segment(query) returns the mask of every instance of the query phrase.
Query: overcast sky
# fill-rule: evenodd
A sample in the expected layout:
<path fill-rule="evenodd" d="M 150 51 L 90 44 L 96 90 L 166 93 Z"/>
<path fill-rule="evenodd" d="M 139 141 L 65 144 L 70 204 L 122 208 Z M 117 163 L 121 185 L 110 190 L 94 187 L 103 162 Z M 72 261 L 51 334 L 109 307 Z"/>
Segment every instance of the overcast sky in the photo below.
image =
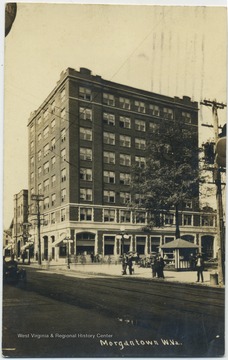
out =
<path fill-rule="evenodd" d="M 27 123 L 30 113 L 39 107 L 59 79 L 60 73 L 68 67 L 76 68 L 85 67 L 91 69 L 93 74 L 101 75 L 105 79 L 166 95 L 181 97 L 186 94 L 199 103 L 201 99 L 216 99 L 220 102 L 226 102 L 226 7 L 167 6 L 109 5 L 51 4 L 18 3 L 17 16 L 10 33 L 5 39 L 4 82 L 4 228 L 8 228 L 13 216 L 13 195 L 21 190 L 28 188 L 28 148 Z M 200 105 L 199 122 L 211 122 L 211 108 L 202 109 Z M 213 137 L 213 129 L 208 130 L 200 126 L 200 142 Z M 221 110 L 219 114 L 221 125 L 225 122 L 226 110 Z"/>

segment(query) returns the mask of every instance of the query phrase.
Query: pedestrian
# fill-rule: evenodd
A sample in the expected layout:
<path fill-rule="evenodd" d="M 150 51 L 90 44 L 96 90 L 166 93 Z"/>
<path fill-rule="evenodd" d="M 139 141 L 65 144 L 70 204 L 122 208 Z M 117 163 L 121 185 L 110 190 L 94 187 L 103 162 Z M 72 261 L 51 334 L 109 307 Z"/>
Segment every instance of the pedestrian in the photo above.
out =
<path fill-rule="evenodd" d="M 165 264 L 163 259 L 160 255 L 157 262 L 157 270 L 158 278 L 164 278 L 164 272 L 163 272 Z"/>
<path fill-rule="evenodd" d="M 131 274 L 132 276 L 133 268 L 133 262 L 132 255 L 129 255 L 128 258 L 127 264 L 128 266 L 130 276 Z"/>
<path fill-rule="evenodd" d="M 22 254 L 22 260 L 23 264 L 24 264 L 26 256 L 25 251 L 23 251 Z"/>
<path fill-rule="evenodd" d="M 156 256 L 152 256 L 151 261 L 152 276 L 152 278 L 155 278 L 156 276 L 156 272 L 157 268 L 156 270 L 157 261 Z"/>
<path fill-rule="evenodd" d="M 126 275 L 127 274 L 126 270 L 127 270 L 128 259 L 126 254 L 124 252 L 122 259 L 122 275 Z"/>
<path fill-rule="evenodd" d="M 93 264 L 94 260 L 94 256 L 93 251 L 90 255 L 91 261 Z"/>
<path fill-rule="evenodd" d="M 201 282 L 204 282 L 203 274 L 204 266 L 204 261 L 201 253 L 199 253 L 196 259 L 196 263 L 195 267 L 197 272 L 197 281 L 195 282 L 199 282 L 201 277 Z"/>

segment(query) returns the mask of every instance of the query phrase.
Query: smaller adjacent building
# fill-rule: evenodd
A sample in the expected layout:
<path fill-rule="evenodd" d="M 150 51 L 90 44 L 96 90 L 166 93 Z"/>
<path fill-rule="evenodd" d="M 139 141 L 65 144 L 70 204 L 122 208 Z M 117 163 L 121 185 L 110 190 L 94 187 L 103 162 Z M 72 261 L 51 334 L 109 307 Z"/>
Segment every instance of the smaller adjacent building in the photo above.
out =
<path fill-rule="evenodd" d="M 8 229 L 3 231 L 3 256 L 8 257 L 6 256 L 10 256 L 13 250 L 13 246 L 12 233 L 12 229 L 10 228 Z"/>
<path fill-rule="evenodd" d="M 29 240 L 29 229 L 30 225 L 28 221 L 28 215 L 29 211 L 28 204 L 28 190 L 24 189 L 19 192 L 19 193 L 14 195 L 14 212 L 12 232 L 13 249 L 13 253 L 16 257 L 20 257 L 24 251 L 29 258 L 29 254 L 27 254 L 27 250 L 31 247 L 31 243 Z"/>

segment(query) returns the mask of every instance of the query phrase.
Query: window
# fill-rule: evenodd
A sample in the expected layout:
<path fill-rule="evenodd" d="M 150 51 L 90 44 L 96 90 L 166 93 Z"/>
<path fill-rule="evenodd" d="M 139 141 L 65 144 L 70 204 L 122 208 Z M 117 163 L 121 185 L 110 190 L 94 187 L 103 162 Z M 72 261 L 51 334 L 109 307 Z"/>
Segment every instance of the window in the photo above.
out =
<path fill-rule="evenodd" d="M 131 197 L 129 192 L 120 192 L 120 200 L 122 204 L 128 204 L 130 201 Z"/>
<path fill-rule="evenodd" d="M 104 132 L 103 135 L 103 140 L 105 144 L 115 145 L 115 134 L 108 132 Z"/>
<path fill-rule="evenodd" d="M 135 101 L 135 105 L 136 111 L 143 113 L 145 113 L 145 103 L 140 101 Z"/>
<path fill-rule="evenodd" d="M 34 178 L 34 172 L 32 172 L 30 178 L 31 178 L 31 182 L 33 182 Z"/>
<path fill-rule="evenodd" d="M 46 144 L 43 149 L 43 155 L 44 157 L 48 155 L 49 151 L 49 144 Z"/>
<path fill-rule="evenodd" d="M 159 124 L 150 122 L 149 125 L 149 129 L 151 133 L 155 134 L 159 134 L 160 130 Z"/>
<path fill-rule="evenodd" d="M 45 122 L 48 118 L 48 109 L 46 109 L 45 111 L 44 109 L 43 116 Z"/>
<path fill-rule="evenodd" d="M 104 152 L 103 155 L 104 163 L 109 164 L 115 164 L 115 153 L 113 152 Z"/>
<path fill-rule="evenodd" d="M 88 120 L 92 121 L 92 109 L 89 109 L 85 107 L 80 107 L 79 110 L 80 115 L 80 119 L 84 120 Z"/>
<path fill-rule="evenodd" d="M 61 202 L 64 202 L 66 199 L 66 189 L 62 189 L 61 192 Z"/>
<path fill-rule="evenodd" d="M 66 220 L 66 209 L 61 209 L 61 222 L 62 222 Z"/>
<path fill-rule="evenodd" d="M 126 210 L 120 210 L 120 222 L 123 223 L 130 223 L 131 221 L 131 212 Z"/>
<path fill-rule="evenodd" d="M 38 152 L 38 161 L 40 161 L 42 156 L 42 153 L 40 149 Z"/>
<path fill-rule="evenodd" d="M 127 166 L 131 166 L 131 156 L 127 154 L 120 154 L 120 165 Z"/>
<path fill-rule="evenodd" d="M 60 154 L 61 158 L 61 161 L 65 161 L 66 159 L 66 149 L 64 149 L 66 148 L 62 149 Z"/>
<path fill-rule="evenodd" d="M 49 173 L 49 161 L 45 162 L 43 166 L 44 171 L 44 175 L 45 174 Z"/>
<path fill-rule="evenodd" d="M 88 128 L 86 128 L 80 127 L 80 139 L 83 140 L 92 141 L 92 129 Z"/>
<path fill-rule="evenodd" d="M 34 165 L 34 157 L 31 157 L 30 160 L 30 166 L 33 167 Z"/>
<path fill-rule="evenodd" d="M 42 120 L 40 116 L 37 120 L 37 124 L 40 125 L 41 124 L 41 120 Z"/>
<path fill-rule="evenodd" d="M 131 146 L 131 137 L 129 136 L 124 135 L 120 135 L 120 146 L 126 147 L 130 148 Z"/>
<path fill-rule="evenodd" d="M 41 183 L 39 184 L 38 185 L 38 194 L 41 194 L 42 192 L 42 187 Z"/>
<path fill-rule="evenodd" d="M 145 157 L 139 156 L 135 156 L 135 161 L 138 166 L 143 168 L 144 166 L 145 168 L 146 161 Z"/>
<path fill-rule="evenodd" d="M 79 87 L 79 98 L 84 100 L 91 101 L 92 99 L 91 89 L 83 87 Z"/>
<path fill-rule="evenodd" d="M 83 201 L 92 201 L 92 189 L 85 188 L 81 188 L 80 191 L 80 200 Z"/>
<path fill-rule="evenodd" d="M 49 179 L 46 179 L 43 183 L 43 187 L 44 191 L 47 191 L 49 188 Z"/>
<path fill-rule="evenodd" d="M 160 116 L 160 109 L 158 105 L 150 104 L 149 107 L 149 111 L 151 115 L 156 116 Z"/>
<path fill-rule="evenodd" d="M 192 121 L 191 114 L 187 112 L 182 112 L 181 116 L 183 121 L 186 123 L 191 123 Z"/>
<path fill-rule="evenodd" d="M 174 214 L 165 214 L 164 223 L 167 225 L 171 225 L 175 224 L 175 221 Z"/>
<path fill-rule="evenodd" d="M 61 170 L 61 182 L 67 181 L 66 180 L 66 169 L 65 168 Z"/>
<path fill-rule="evenodd" d="M 66 129 L 65 128 L 61 130 L 61 142 L 64 142 L 66 139 Z"/>
<path fill-rule="evenodd" d="M 53 132 L 53 128 L 54 129 L 56 124 L 56 120 L 54 118 L 51 122 L 51 128 Z"/>
<path fill-rule="evenodd" d="M 48 221 L 49 219 L 48 214 L 45 214 L 44 217 L 43 222 L 43 226 L 47 226 L 48 225 Z"/>
<path fill-rule="evenodd" d="M 120 116 L 119 125 L 121 128 L 126 128 L 130 129 L 131 127 L 131 119 L 128 117 L 126 117 Z"/>
<path fill-rule="evenodd" d="M 173 119 L 173 110 L 169 108 L 164 107 L 163 110 L 163 117 L 167 119 Z"/>
<path fill-rule="evenodd" d="M 183 204 L 183 208 L 190 209 L 192 209 L 192 201 L 184 201 Z"/>
<path fill-rule="evenodd" d="M 52 194 L 51 197 L 51 205 L 54 206 L 55 206 L 56 202 L 56 194 Z"/>
<path fill-rule="evenodd" d="M 56 141 L 54 137 L 51 141 L 51 150 L 54 150 L 55 149 L 55 145 Z"/>
<path fill-rule="evenodd" d="M 92 169 L 86 168 L 80 168 L 80 179 L 83 180 L 88 181 L 92 181 Z"/>
<path fill-rule="evenodd" d="M 111 203 L 115 203 L 115 193 L 114 191 L 110 191 L 104 190 L 103 194 L 104 198 L 104 202 Z"/>
<path fill-rule="evenodd" d="M 80 208 L 80 221 L 91 221 L 92 219 L 92 209 L 90 208 Z"/>
<path fill-rule="evenodd" d="M 49 207 L 49 197 L 45 197 L 47 198 L 44 198 L 44 202 L 43 203 L 44 209 L 48 209 Z"/>
<path fill-rule="evenodd" d="M 115 126 L 115 115 L 113 114 L 107 113 L 103 113 L 103 123 L 108 125 Z"/>
<path fill-rule="evenodd" d="M 192 225 L 192 215 L 184 214 L 183 217 L 183 225 L 189 226 Z"/>
<path fill-rule="evenodd" d="M 115 222 L 115 210 L 111 209 L 104 209 L 103 212 L 103 221 L 106 222 Z"/>
<path fill-rule="evenodd" d="M 38 142 L 40 142 L 42 138 L 42 136 L 40 132 L 38 135 Z"/>
<path fill-rule="evenodd" d="M 55 217 L 55 213 L 53 213 L 55 212 L 51 213 L 51 224 L 55 224 L 56 220 Z"/>
<path fill-rule="evenodd" d="M 103 95 L 103 103 L 107 105 L 114 106 L 115 106 L 115 100 L 114 95 L 105 93 Z"/>
<path fill-rule="evenodd" d="M 130 185 L 131 175 L 128 173 L 120 173 L 120 184 L 123 185 Z"/>
<path fill-rule="evenodd" d="M 56 183 L 56 175 L 53 175 L 51 178 L 51 186 L 54 187 Z"/>
<path fill-rule="evenodd" d="M 66 112 L 65 108 L 61 110 L 61 114 L 60 117 L 61 115 L 61 120 L 62 122 L 65 121 L 66 117 Z"/>
<path fill-rule="evenodd" d="M 138 211 L 135 213 L 135 222 L 141 224 L 145 224 L 146 222 L 146 212 Z"/>
<path fill-rule="evenodd" d="M 53 114 L 55 111 L 55 99 L 51 104 L 51 113 Z"/>
<path fill-rule="evenodd" d="M 38 177 L 40 177 L 42 172 L 42 168 L 40 166 L 38 169 Z"/>
<path fill-rule="evenodd" d="M 80 160 L 92 161 L 92 149 L 86 148 L 80 148 Z"/>
<path fill-rule="evenodd" d="M 212 215 L 202 215 L 201 219 L 202 221 L 202 226 L 208 226 L 213 227 L 214 225 L 214 216 Z"/>
<path fill-rule="evenodd" d="M 144 139 L 136 138 L 135 141 L 135 147 L 136 149 L 145 150 L 146 148 L 146 140 Z"/>
<path fill-rule="evenodd" d="M 108 183 L 113 184 L 115 183 L 115 173 L 111 171 L 104 171 L 103 174 L 104 179 L 104 183 Z"/>
<path fill-rule="evenodd" d="M 128 109 L 129 110 L 131 106 L 130 105 L 130 100 L 126 98 L 121 97 L 120 96 L 119 101 L 120 108 L 124 109 Z"/>
<path fill-rule="evenodd" d="M 56 158 L 54 155 L 51 159 L 51 166 L 53 170 L 54 166 L 55 168 Z"/>
<path fill-rule="evenodd" d="M 145 121 L 136 119 L 135 122 L 135 128 L 138 132 L 139 131 L 145 132 L 146 130 L 146 125 Z"/>
<path fill-rule="evenodd" d="M 44 139 L 46 139 L 48 137 L 49 133 L 49 126 L 48 126 L 44 128 L 43 133 Z"/>
<path fill-rule="evenodd" d="M 33 123 L 30 127 L 30 135 L 33 136 L 34 132 L 34 125 Z"/>
<path fill-rule="evenodd" d="M 30 150 L 33 151 L 34 149 L 34 141 L 31 141 L 30 146 Z"/>
<path fill-rule="evenodd" d="M 61 90 L 60 93 L 60 99 L 62 102 L 65 101 L 66 93 L 65 88 Z"/>

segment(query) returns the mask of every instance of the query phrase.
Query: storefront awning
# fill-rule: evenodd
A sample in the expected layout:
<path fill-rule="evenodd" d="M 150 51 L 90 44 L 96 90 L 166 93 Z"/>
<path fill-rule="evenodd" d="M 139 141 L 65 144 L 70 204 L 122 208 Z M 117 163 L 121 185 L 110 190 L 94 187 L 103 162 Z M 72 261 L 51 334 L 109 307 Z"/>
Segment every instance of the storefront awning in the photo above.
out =
<path fill-rule="evenodd" d="M 21 250 L 24 250 L 34 245 L 34 243 L 33 242 L 29 242 L 27 243 L 21 247 Z"/>
<path fill-rule="evenodd" d="M 12 244 L 8 244 L 5 248 L 4 246 L 4 250 L 10 249 L 14 246 Z"/>

